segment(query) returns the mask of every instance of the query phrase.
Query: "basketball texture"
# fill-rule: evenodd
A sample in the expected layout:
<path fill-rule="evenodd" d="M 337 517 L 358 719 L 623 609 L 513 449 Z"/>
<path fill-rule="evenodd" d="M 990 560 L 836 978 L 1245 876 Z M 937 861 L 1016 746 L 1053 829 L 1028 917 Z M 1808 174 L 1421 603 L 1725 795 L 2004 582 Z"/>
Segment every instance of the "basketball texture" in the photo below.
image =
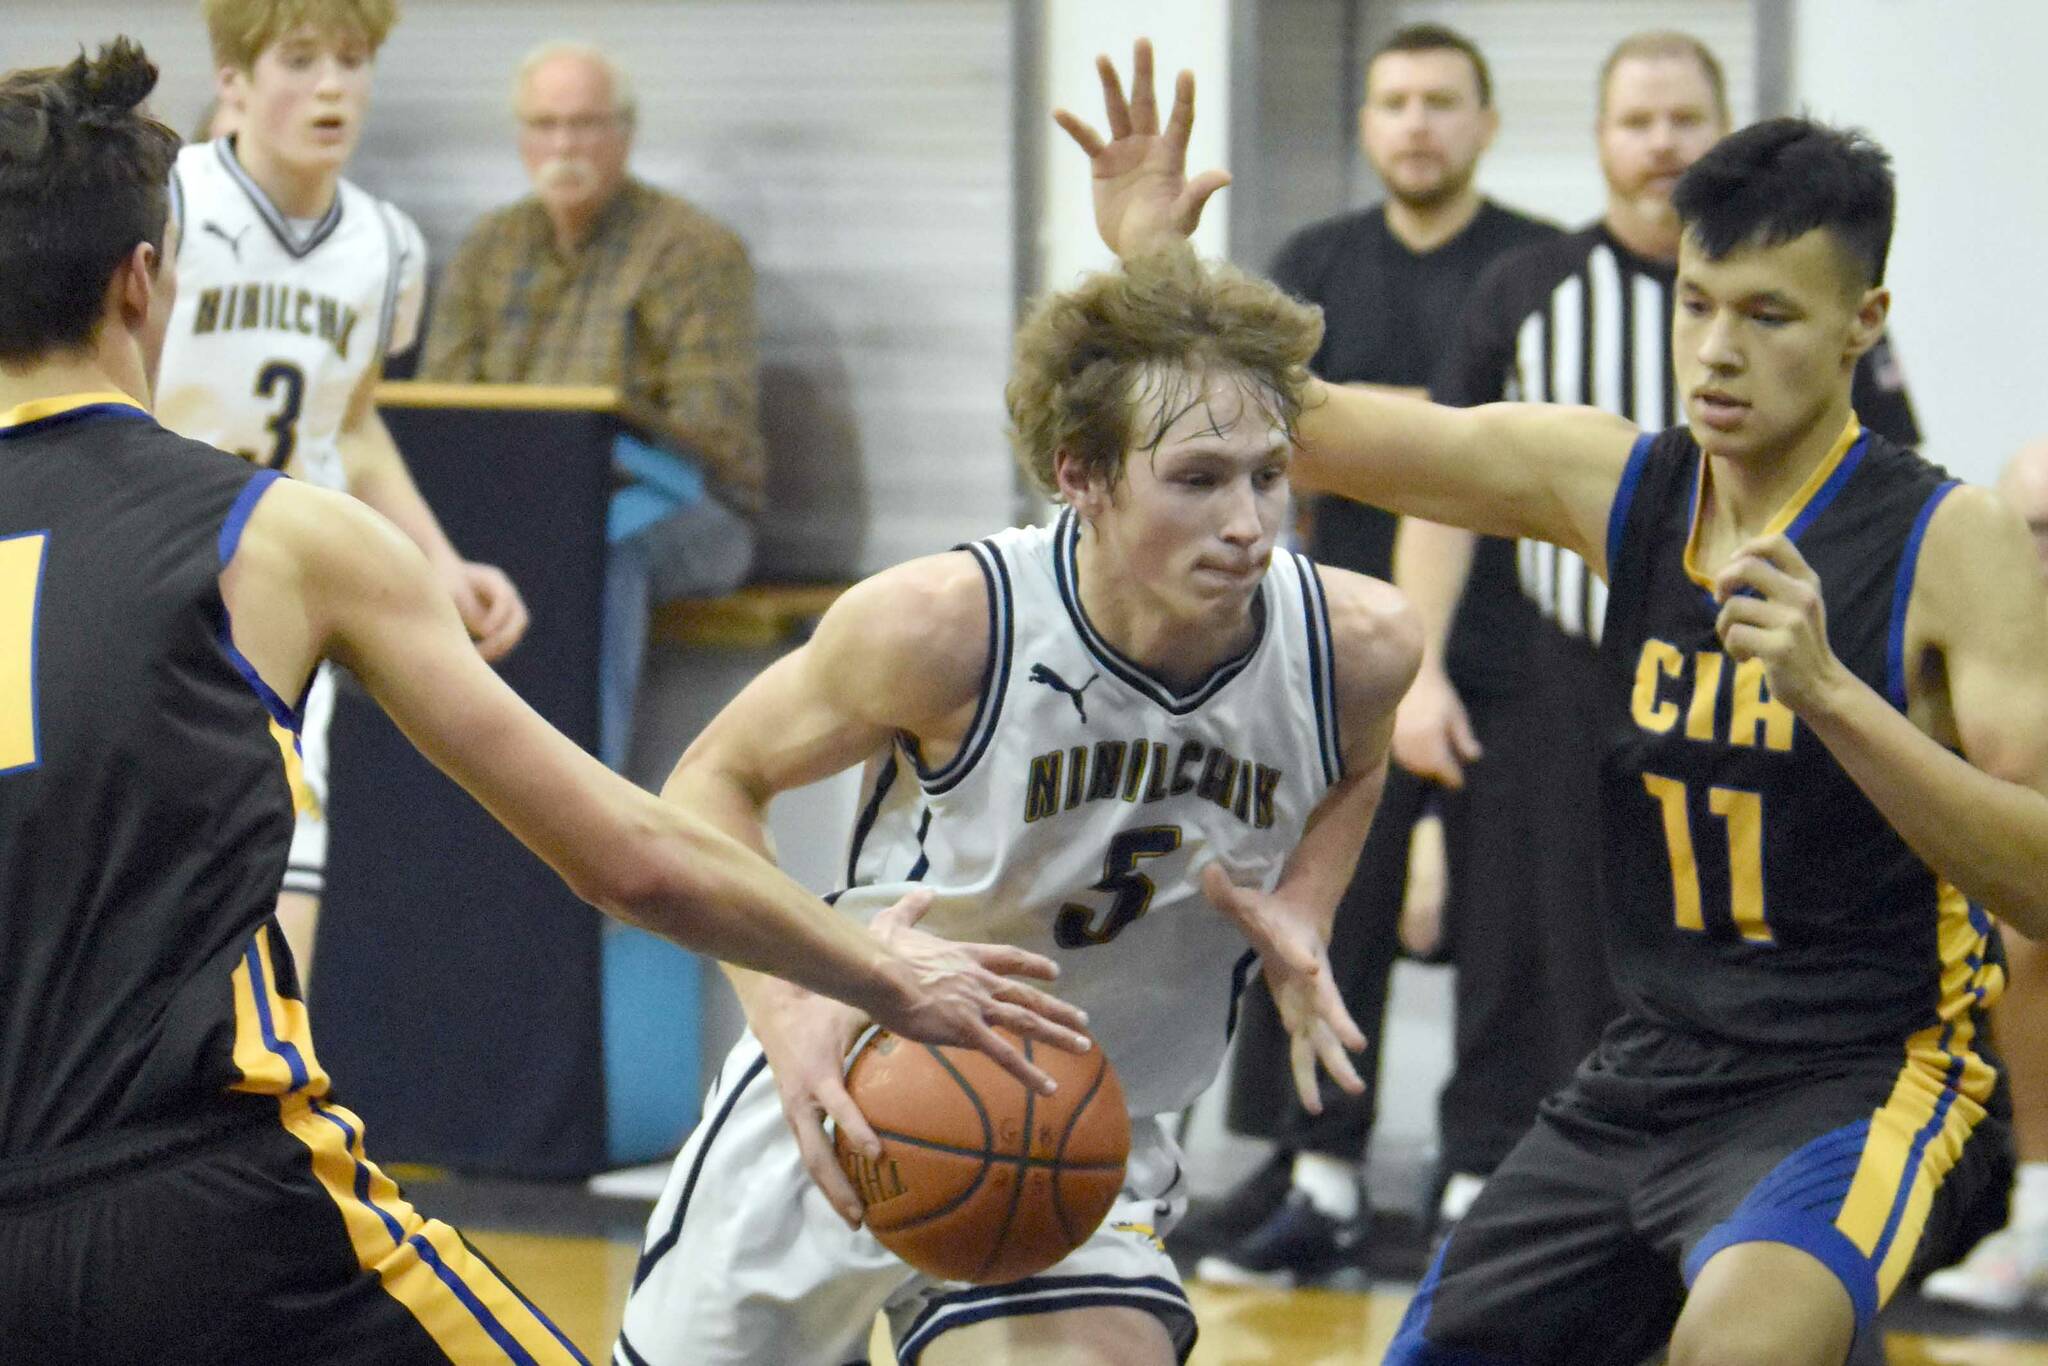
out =
<path fill-rule="evenodd" d="M 1121 1189 L 1130 1140 L 1129 1120 L 1119 1081 L 1099 1046 L 1079 1055 L 1007 1035 L 1060 1084 L 1054 1096 L 1037 1095 L 979 1051 L 916 1043 L 879 1031 L 858 1051 L 848 1073 L 847 1089 L 883 1143 L 879 1158 L 865 1158 L 840 1135 L 836 1154 L 866 1206 L 866 1224 L 882 1244 L 913 1267 L 941 1279 L 986 1283 L 1011 1282 L 1051 1267 L 1093 1234 Z"/>

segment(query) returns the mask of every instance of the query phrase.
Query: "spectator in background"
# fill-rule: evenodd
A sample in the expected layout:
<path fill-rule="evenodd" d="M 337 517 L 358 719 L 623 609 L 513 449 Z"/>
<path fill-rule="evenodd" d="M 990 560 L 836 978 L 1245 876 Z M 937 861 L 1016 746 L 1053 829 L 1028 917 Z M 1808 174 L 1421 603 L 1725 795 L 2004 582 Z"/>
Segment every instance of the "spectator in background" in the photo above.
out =
<path fill-rule="evenodd" d="M 1419 907 L 1422 886 L 1444 887 L 1446 856 L 1458 900 L 1501 896 L 1520 906 L 1514 812 L 1500 805 L 1483 760 L 1470 783 L 1448 774 L 1435 786 L 1398 769 L 1390 771 L 1381 808 L 1337 913 L 1330 951 L 1335 982 L 1370 1040 L 1360 1069 L 1369 1086 L 1362 1096 L 1325 1084 L 1320 1115 L 1310 1115 L 1290 1085 L 1287 1031 L 1262 983 L 1247 991 L 1230 1091 L 1228 1126 L 1275 1143 L 1274 1159 L 1184 1233 L 1182 1243 L 1219 1245 L 1197 1265 L 1202 1279 L 1298 1284 L 1357 1264 L 1368 1216 L 1359 1170 L 1374 1120 L 1379 1038 L 1404 902 Z M 1312 368 L 1329 381 L 1396 387 L 1419 394 L 1450 344 L 1463 301 L 1486 264 L 1510 249 L 1556 235 L 1555 229 L 1484 198 L 1475 184 L 1476 167 L 1499 126 L 1487 66 L 1472 42 L 1440 24 L 1416 24 L 1397 31 L 1369 58 L 1359 123 L 1360 145 L 1386 191 L 1385 203 L 1307 226 L 1280 248 L 1272 279 L 1324 310 L 1326 330 Z M 1497 701 L 1513 693 L 1527 609 L 1513 592 L 1513 543 L 1493 540 L 1473 584 L 1480 601 L 1450 624 L 1455 601 L 1417 605 L 1438 668 L 1444 656 L 1475 700 L 1468 760 L 1491 732 Z M 1316 503 L 1311 550 L 1323 563 L 1389 578 L 1394 515 L 1334 496 Z"/>
<path fill-rule="evenodd" d="M 1599 716 L 1584 700 L 1597 694 L 1606 589 L 1577 555 L 1550 545 L 1525 540 L 1518 549 L 1521 590 L 1542 616 L 1527 638 L 1531 723 L 1501 737 L 1488 762 L 1512 773 L 1529 820 L 1527 897 L 1510 923 L 1471 925 L 1459 935 L 1454 1072 L 1440 1100 L 1443 1176 L 1439 1218 L 1454 1222 L 1535 1117 L 1538 1101 L 1567 1082 L 1620 1008 L 1601 946 L 1602 834 L 1597 817 Z M 1707 46 L 1687 34 L 1654 30 L 1625 38 L 1601 65 L 1595 131 L 1608 205 L 1599 222 L 1495 260 L 1472 291 L 1455 343 L 1430 387 L 1436 401 L 1463 407 L 1506 399 L 1598 406 L 1655 432 L 1683 419 L 1670 350 L 1680 228 L 1670 197 L 1679 177 L 1731 129 L 1723 71 Z M 1407 519 L 1396 546 L 1394 582 L 1415 601 L 1457 601 L 1472 564 L 1473 533 Z M 1427 754 L 1454 751 L 1466 711 L 1454 681 L 1426 661 L 1397 718 L 1396 759 L 1428 774 Z M 1866 426 L 1905 446 L 1920 437 L 1887 341 L 1882 338 L 1857 364 L 1852 403 Z"/>
<path fill-rule="evenodd" d="M 1993 1012 L 1994 1037 L 2008 1068 L 2014 1103 L 2013 1135 L 2019 1166 L 2010 1219 L 2005 1229 L 1981 1242 L 1961 1264 L 1929 1275 L 1921 1290 L 1926 1297 L 2001 1312 L 2048 1306 L 2048 945 L 2025 937 L 2007 925 L 2003 937 L 2007 960 L 2007 990 Z M 2048 437 L 2030 442 L 2014 455 L 2001 476 L 1997 490 L 2022 515 L 2031 530 L 2044 575 L 2048 575 Z"/>
<path fill-rule="evenodd" d="M 601 650 L 600 752 L 614 770 L 625 767 L 651 603 L 674 597 L 718 595 L 737 587 L 751 567 L 765 466 L 757 413 L 756 326 L 751 268 L 737 236 L 689 204 L 629 176 L 626 167 L 636 120 L 632 89 L 624 73 L 604 53 L 583 44 L 550 43 L 529 54 L 517 73 L 514 104 L 522 158 L 535 194 L 485 217 L 471 232 L 447 271 L 429 329 L 420 377 L 428 380 L 611 385 L 656 422 L 660 446 L 623 437 L 615 455 L 631 483 L 612 500 Z"/>

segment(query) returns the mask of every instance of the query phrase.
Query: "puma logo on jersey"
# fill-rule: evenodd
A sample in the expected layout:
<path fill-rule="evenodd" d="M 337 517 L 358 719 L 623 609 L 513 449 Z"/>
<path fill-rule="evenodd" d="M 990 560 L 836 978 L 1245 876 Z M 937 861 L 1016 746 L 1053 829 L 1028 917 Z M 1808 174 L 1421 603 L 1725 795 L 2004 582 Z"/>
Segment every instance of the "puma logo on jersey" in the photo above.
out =
<path fill-rule="evenodd" d="M 220 332 L 269 330 L 317 337 L 331 344 L 336 354 L 346 360 L 348 346 L 359 319 L 358 310 L 338 299 L 289 285 L 245 284 L 205 289 L 201 293 L 194 313 L 193 336 Z"/>
<path fill-rule="evenodd" d="M 218 237 L 229 245 L 237 262 L 239 263 L 239 246 L 241 237 L 247 234 L 248 228 L 246 224 L 241 232 L 231 235 L 217 223 L 209 220 L 202 223 L 202 231 Z"/>
<path fill-rule="evenodd" d="M 1276 795 L 1285 773 L 1281 768 L 1234 756 L 1220 747 L 1188 739 L 1175 748 L 1159 741 L 1108 740 L 1048 752 L 1031 758 L 1025 784 L 1024 820 L 1027 824 L 1093 803 L 1110 800 L 1148 804 L 1190 794 L 1223 809 L 1257 829 L 1271 829 L 1277 820 Z"/>
<path fill-rule="evenodd" d="M 1041 684 L 1068 696 L 1075 706 L 1081 722 L 1087 724 L 1087 715 L 1082 695 L 1099 677 L 1099 673 L 1094 674 L 1078 689 L 1074 688 L 1050 668 L 1042 664 L 1034 664 L 1029 672 L 1028 681 Z"/>

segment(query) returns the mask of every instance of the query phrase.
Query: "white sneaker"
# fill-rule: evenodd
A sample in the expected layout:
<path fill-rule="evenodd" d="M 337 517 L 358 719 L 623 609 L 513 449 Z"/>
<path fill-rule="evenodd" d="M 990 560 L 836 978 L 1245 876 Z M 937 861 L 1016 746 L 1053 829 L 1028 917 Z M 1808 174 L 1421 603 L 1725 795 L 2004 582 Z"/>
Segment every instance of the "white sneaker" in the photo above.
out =
<path fill-rule="evenodd" d="M 2005 1228 L 1981 1241 L 1961 1263 L 1934 1273 L 1925 1279 L 1919 1291 L 1924 1298 L 1995 1312 L 2014 1312 L 2033 1303 L 2048 1304 L 2048 1229 Z"/>

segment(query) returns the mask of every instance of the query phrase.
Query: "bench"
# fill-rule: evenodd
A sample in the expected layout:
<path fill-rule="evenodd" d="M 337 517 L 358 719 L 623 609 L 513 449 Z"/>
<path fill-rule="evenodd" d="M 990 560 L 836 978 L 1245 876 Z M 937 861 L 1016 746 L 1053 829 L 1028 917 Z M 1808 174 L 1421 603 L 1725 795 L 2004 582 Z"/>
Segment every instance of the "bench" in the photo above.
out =
<path fill-rule="evenodd" d="M 649 637 L 662 643 L 699 648 L 767 648 L 803 637 L 849 585 L 844 583 L 756 583 L 719 598 L 671 600 L 655 607 Z"/>

